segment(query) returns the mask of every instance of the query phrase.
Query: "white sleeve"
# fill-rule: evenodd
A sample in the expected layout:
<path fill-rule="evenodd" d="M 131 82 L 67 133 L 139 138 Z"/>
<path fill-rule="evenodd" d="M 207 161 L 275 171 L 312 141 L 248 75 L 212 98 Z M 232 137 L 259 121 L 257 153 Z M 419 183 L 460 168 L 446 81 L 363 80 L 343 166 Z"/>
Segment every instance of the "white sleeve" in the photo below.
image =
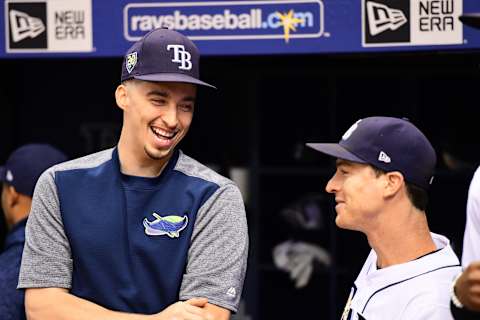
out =
<path fill-rule="evenodd" d="M 466 214 L 466 224 L 464 236 L 462 263 L 463 267 L 465 267 L 472 262 L 476 260 L 480 260 L 480 188 L 480 167 L 475 173 L 470 185 L 468 196 Z"/>

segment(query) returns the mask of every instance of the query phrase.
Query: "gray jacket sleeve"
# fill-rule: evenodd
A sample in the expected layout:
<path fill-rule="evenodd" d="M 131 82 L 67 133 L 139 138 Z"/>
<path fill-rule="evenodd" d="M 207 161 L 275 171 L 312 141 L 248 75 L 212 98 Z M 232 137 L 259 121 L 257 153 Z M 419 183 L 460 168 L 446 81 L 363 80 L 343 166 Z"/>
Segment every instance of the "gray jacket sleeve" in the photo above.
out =
<path fill-rule="evenodd" d="M 72 261 L 70 247 L 63 227 L 58 196 L 54 178 L 54 173 L 53 168 L 43 173 L 38 181 L 34 192 L 32 206 L 26 228 L 26 239 L 22 259 L 19 278 L 18 288 L 38 288 L 47 287 L 70 288 L 72 275 Z"/>
<path fill-rule="evenodd" d="M 205 297 L 211 303 L 230 310 L 236 312 L 239 305 L 246 270 L 248 251 L 248 234 L 245 210 L 240 192 L 236 186 L 230 183 L 219 188 L 201 208 L 197 214 L 188 255 L 188 260 L 180 291 L 180 300 L 185 300 L 195 297 Z"/>

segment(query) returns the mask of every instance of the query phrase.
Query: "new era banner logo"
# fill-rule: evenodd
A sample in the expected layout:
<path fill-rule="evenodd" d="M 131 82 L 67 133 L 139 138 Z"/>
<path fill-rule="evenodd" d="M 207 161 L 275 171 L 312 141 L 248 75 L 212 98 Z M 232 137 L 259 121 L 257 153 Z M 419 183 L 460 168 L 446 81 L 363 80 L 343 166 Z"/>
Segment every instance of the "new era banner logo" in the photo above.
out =
<path fill-rule="evenodd" d="M 370 1 L 367 4 L 367 12 L 369 27 L 369 31 L 371 36 L 377 35 L 387 30 L 396 30 L 406 23 L 407 23 L 407 19 L 405 15 L 401 10 L 393 9 L 381 4 Z"/>
<path fill-rule="evenodd" d="M 41 19 L 32 17 L 27 14 L 20 11 L 14 10 L 10 10 L 9 14 L 10 16 L 10 24 L 12 39 L 15 43 L 20 41 L 26 38 L 34 38 L 41 34 L 41 33 L 45 31 L 45 25 Z"/>
<path fill-rule="evenodd" d="M 463 44 L 463 27 L 457 17 L 463 13 L 463 0 L 362 0 L 362 24 L 363 30 L 362 43 L 364 47 L 378 46 L 402 46 Z"/>
<path fill-rule="evenodd" d="M 390 43 L 405 43 L 410 41 L 410 8 L 408 0 L 374 0 L 363 0 L 363 17 L 364 45 Z"/>
<path fill-rule="evenodd" d="M 8 15 L 8 25 L 9 29 L 8 40 L 8 47 L 14 49 L 47 49 L 47 39 L 46 24 L 47 18 L 46 3 L 38 2 L 19 2 L 17 3 L 8 3 L 7 7 Z"/>
<path fill-rule="evenodd" d="M 5 0 L 6 42 L 6 52 L 79 52 L 92 51 L 92 31 L 91 0 L 33 0 L 29 2 L 25 0 Z"/>

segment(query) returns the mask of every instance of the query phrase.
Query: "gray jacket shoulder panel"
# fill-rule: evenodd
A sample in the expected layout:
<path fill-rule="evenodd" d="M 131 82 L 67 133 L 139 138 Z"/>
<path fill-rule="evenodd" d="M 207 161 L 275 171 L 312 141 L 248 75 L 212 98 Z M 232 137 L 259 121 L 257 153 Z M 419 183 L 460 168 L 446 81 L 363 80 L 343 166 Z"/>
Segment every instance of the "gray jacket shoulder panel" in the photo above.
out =
<path fill-rule="evenodd" d="M 174 170 L 181 172 L 188 176 L 195 177 L 214 183 L 221 187 L 228 184 L 235 184 L 231 180 L 223 176 L 192 158 L 186 155 L 180 150 L 180 155 Z"/>
<path fill-rule="evenodd" d="M 98 166 L 112 159 L 113 148 L 108 149 L 91 154 L 75 159 L 56 165 L 49 169 L 55 172 L 61 171 L 65 171 L 79 169 L 84 169 L 93 168 Z"/>

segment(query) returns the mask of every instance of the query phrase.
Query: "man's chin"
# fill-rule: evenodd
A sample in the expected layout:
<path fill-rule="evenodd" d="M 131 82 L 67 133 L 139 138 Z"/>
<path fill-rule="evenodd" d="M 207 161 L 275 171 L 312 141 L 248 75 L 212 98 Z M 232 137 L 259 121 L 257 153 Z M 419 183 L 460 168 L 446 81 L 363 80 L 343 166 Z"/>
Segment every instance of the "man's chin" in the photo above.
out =
<path fill-rule="evenodd" d="M 335 221 L 335 222 L 337 226 L 338 227 L 342 229 L 350 230 L 354 230 L 349 224 L 344 221 L 341 216 L 337 214 Z"/>
<path fill-rule="evenodd" d="M 170 155 L 173 148 L 171 149 L 160 150 L 147 147 L 146 145 L 144 148 L 145 153 L 150 159 L 155 160 L 162 160 L 169 156 Z"/>

